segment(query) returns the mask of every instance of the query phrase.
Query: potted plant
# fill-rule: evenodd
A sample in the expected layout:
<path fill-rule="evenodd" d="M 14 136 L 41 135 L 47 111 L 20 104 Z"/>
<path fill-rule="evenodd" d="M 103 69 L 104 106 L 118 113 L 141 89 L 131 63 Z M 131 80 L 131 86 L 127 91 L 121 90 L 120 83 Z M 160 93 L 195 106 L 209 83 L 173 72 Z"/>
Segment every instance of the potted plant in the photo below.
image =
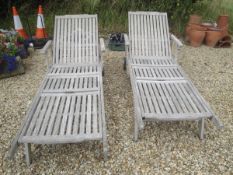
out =
<path fill-rule="evenodd" d="M 23 45 L 24 43 L 24 38 L 18 35 L 17 36 L 17 45 Z"/>
<path fill-rule="evenodd" d="M 0 72 L 1 74 L 4 70 L 4 65 L 3 62 L 4 64 L 3 59 L 3 53 L 1 49 L 0 50 Z"/>
<path fill-rule="evenodd" d="M 0 72 L 1 74 L 4 70 L 4 62 L 3 57 L 5 48 L 4 41 L 5 39 L 3 35 L 0 35 Z"/>
<path fill-rule="evenodd" d="M 26 47 L 25 46 L 25 42 L 24 38 L 18 35 L 15 37 L 17 37 L 16 44 L 18 48 L 18 53 L 17 51 L 16 56 L 21 56 L 19 57 L 23 59 L 28 57 L 29 55 L 29 53 Z"/>
<path fill-rule="evenodd" d="M 7 66 L 7 70 L 10 72 L 16 69 L 17 65 L 16 64 L 16 54 L 18 50 L 17 46 L 13 43 L 10 42 L 10 43 L 5 44 L 7 45 L 3 55 L 3 60 L 6 62 Z"/>

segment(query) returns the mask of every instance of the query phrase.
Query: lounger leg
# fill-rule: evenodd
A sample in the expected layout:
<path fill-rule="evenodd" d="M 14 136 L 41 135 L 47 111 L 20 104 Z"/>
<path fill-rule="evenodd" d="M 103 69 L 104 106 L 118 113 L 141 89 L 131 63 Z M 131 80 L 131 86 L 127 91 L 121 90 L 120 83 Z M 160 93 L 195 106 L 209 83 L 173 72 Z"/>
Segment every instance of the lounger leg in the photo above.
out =
<path fill-rule="evenodd" d="M 103 151 L 104 161 L 107 161 L 108 157 L 108 147 L 107 140 L 105 137 L 103 140 Z"/>
<path fill-rule="evenodd" d="M 108 146 L 107 139 L 107 135 L 105 127 L 105 123 L 104 121 L 104 126 L 102 131 L 103 133 L 102 141 L 103 145 L 103 151 L 104 161 L 107 161 L 108 155 Z"/>
<path fill-rule="evenodd" d="M 200 119 L 198 122 L 199 130 L 199 136 L 202 141 L 204 138 L 204 133 L 205 135 L 204 130 L 205 125 L 204 127 L 205 123 L 204 124 L 205 121 L 204 118 Z"/>
<path fill-rule="evenodd" d="M 134 125 L 135 123 L 134 128 L 134 141 L 137 141 L 138 139 L 139 131 L 138 124 L 136 118 L 134 120 Z"/>
<path fill-rule="evenodd" d="M 26 162 L 27 166 L 30 166 L 31 162 L 31 156 L 30 158 L 31 150 L 31 144 L 27 143 L 25 143 L 25 154 Z"/>

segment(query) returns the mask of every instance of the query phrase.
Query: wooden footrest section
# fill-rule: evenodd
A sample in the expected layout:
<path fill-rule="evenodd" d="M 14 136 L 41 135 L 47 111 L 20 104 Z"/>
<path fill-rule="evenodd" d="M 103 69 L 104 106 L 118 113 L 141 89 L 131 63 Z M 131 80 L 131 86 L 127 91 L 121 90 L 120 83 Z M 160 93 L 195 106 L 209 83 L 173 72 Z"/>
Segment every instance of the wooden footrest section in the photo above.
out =
<path fill-rule="evenodd" d="M 133 66 L 132 69 L 133 73 L 137 80 L 146 80 L 144 81 L 153 80 L 177 80 L 184 79 L 184 75 L 182 71 L 178 66 L 168 67 L 147 67 L 137 66 Z"/>
<path fill-rule="evenodd" d="M 146 59 L 142 58 L 132 58 L 132 62 L 131 65 L 134 66 L 134 65 L 141 66 L 153 67 L 156 66 L 177 66 L 177 64 L 175 60 L 170 58 L 171 59 L 167 58 L 162 58 L 164 59 L 157 58 L 159 59 L 151 58 L 146 58 L 148 59 L 144 58 Z"/>
<path fill-rule="evenodd" d="M 96 93 L 66 94 L 65 93 L 48 95 L 44 94 L 41 94 L 38 99 L 35 103 L 31 113 L 30 120 L 29 122 L 25 124 L 18 142 L 29 143 L 49 144 L 62 143 L 70 143 L 82 141 L 87 140 L 100 140 L 102 137 L 102 122 L 100 96 L 97 91 Z"/>
<path fill-rule="evenodd" d="M 56 65 L 52 66 L 50 70 L 49 71 L 48 75 L 60 75 L 58 76 L 65 75 L 76 75 L 74 76 L 84 75 L 86 76 L 90 74 L 98 74 L 99 72 L 99 65 L 93 65 L 87 64 L 89 65 L 78 65 L 80 66 L 74 65 Z"/>
<path fill-rule="evenodd" d="M 80 76 L 68 76 L 62 75 L 64 76 L 48 76 L 47 75 L 46 80 L 43 86 L 43 92 L 49 93 L 64 92 L 70 92 L 68 93 L 75 92 L 98 91 L 100 88 L 99 80 L 99 76 L 98 75 Z"/>
<path fill-rule="evenodd" d="M 142 117 L 146 119 L 170 120 L 194 120 L 199 119 L 205 117 L 211 117 L 212 115 L 207 106 L 199 94 L 192 86 L 189 81 L 185 80 L 167 81 L 141 81 L 136 81 L 137 93 L 137 98 L 138 98 L 142 113 Z"/>

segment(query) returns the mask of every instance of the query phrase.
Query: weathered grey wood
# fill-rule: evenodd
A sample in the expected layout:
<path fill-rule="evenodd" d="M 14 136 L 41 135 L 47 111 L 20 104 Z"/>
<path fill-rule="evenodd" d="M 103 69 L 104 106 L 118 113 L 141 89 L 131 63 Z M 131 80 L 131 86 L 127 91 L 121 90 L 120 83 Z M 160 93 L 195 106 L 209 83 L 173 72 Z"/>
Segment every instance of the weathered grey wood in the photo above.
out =
<path fill-rule="evenodd" d="M 55 54 L 54 58 L 55 64 L 70 63 L 98 63 L 99 61 L 98 56 L 99 58 L 98 47 L 98 36 L 97 15 L 85 15 L 89 17 L 75 17 L 65 16 L 67 17 L 56 16 L 55 23 L 57 27 L 55 31 L 55 37 L 61 37 L 61 40 L 59 39 L 54 40 L 56 47 L 54 45 Z"/>
<path fill-rule="evenodd" d="M 25 143 L 42 144 L 56 144 L 73 143 L 77 143 L 85 141 L 100 140 L 102 139 L 102 135 L 100 132 L 99 134 L 95 134 L 85 135 L 87 134 L 72 135 L 56 136 L 57 135 L 51 136 L 36 136 L 38 137 L 27 136 L 23 137 L 22 141 Z"/>
<path fill-rule="evenodd" d="M 55 16 L 54 38 L 53 51 L 53 63 L 50 67 L 29 111 L 26 122 L 22 126 L 12 146 L 11 156 L 19 143 L 25 143 L 25 151 L 28 165 L 30 161 L 30 151 L 29 146 L 31 143 L 38 144 L 47 144 L 74 143 L 91 140 L 101 140 L 103 143 L 103 152 L 105 159 L 107 156 L 107 143 L 105 119 L 102 80 L 102 61 L 99 53 L 100 47 L 98 41 L 98 30 L 97 15 L 69 15 L 65 16 Z"/>
<path fill-rule="evenodd" d="M 39 51 L 42 55 L 43 54 L 47 53 L 48 49 L 50 48 L 52 44 L 52 40 L 48 40 L 42 49 L 39 49 Z"/>
<path fill-rule="evenodd" d="M 51 97 L 51 100 L 48 106 L 48 108 L 45 114 L 44 120 L 42 124 L 41 123 L 42 126 L 40 130 L 39 135 L 44 135 L 47 128 L 48 123 L 50 118 L 52 109 L 54 104 L 55 97 Z"/>
<path fill-rule="evenodd" d="M 75 106 L 79 105 L 76 103 L 76 101 L 77 97 L 73 96 L 71 98 L 70 111 L 68 115 L 68 120 L 66 132 L 66 135 L 71 135 L 73 123 L 74 113 Z"/>
<path fill-rule="evenodd" d="M 68 115 L 69 109 L 71 105 L 70 106 L 71 98 L 69 95 L 66 100 L 65 108 L 64 109 L 63 116 L 60 126 L 60 131 L 59 135 L 63 135 L 61 136 L 65 135 L 65 128 L 67 123 L 68 117 Z"/>
<path fill-rule="evenodd" d="M 203 117 L 202 120 L 201 118 L 198 122 L 199 128 L 199 136 L 202 141 L 204 138 L 204 132 L 205 122 Z"/>
<path fill-rule="evenodd" d="M 101 52 L 104 52 L 106 50 L 104 40 L 103 38 L 100 38 L 100 44 Z"/>
<path fill-rule="evenodd" d="M 178 80 L 185 79 L 185 78 L 181 73 L 179 69 L 180 69 L 179 67 L 175 66 L 157 67 L 138 66 L 132 66 L 132 71 L 136 72 L 135 73 L 136 79 L 138 80 L 142 79 L 143 80 Z"/>
<path fill-rule="evenodd" d="M 132 57 L 133 56 L 138 56 L 145 57 L 152 56 L 161 57 L 159 56 L 171 57 L 171 52 L 169 48 L 170 43 L 170 39 L 168 25 L 166 22 L 167 20 L 167 14 L 165 13 L 160 13 L 156 14 L 152 13 L 130 12 L 129 13 L 129 39 L 131 43 L 131 48 L 133 49 L 130 49 Z"/>
<path fill-rule="evenodd" d="M 130 74 L 131 84 L 133 90 L 135 119 L 134 128 L 134 139 L 137 140 L 139 134 L 139 130 L 143 128 L 143 121 L 168 121 L 191 120 L 199 120 L 200 138 L 203 139 L 204 135 L 204 118 L 211 118 L 217 126 L 222 127 L 222 125 L 218 117 L 216 117 L 207 102 L 203 98 L 176 61 L 177 56 L 173 57 L 170 40 L 175 43 L 177 48 L 181 47 L 182 43 L 173 35 L 169 34 L 168 22 L 166 13 L 154 12 L 129 12 L 129 38 L 125 33 L 126 45 L 126 51 L 128 70 Z"/>
<path fill-rule="evenodd" d="M 192 115 L 199 114 L 203 117 L 209 117 L 213 114 L 211 112 L 204 109 L 197 105 L 200 105 L 196 103 L 193 102 L 198 99 L 193 95 L 195 93 L 193 89 L 189 89 L 188 93 L 186 88 L 185 90 L 184 87 L 188 82 L 185 80 L 180 81 L 179 79 L 178 83 L 177 81 L 156 81 L 158 82 L 152 81 L 138 81 L 137 86 L 138 92 L 138 97 L 140 97 L 140 101 L 142 101 L 143 107 L 142 109 L 143 113 L 147 113 L 153 115 L 153 110 L 157 108 L 155 111 L 160 111 L 161 109 L 162 114 L 167 115 L 177 115 L 181 114 L 184 115 L 188 115 L 193 114 L 189 117 L 192 121 Z M 160 110 L 156 107 L 155 106 L 157 104 Z M 196 109 L 199 107 L 199 110 Z"/>
<path fill-rule="evenodd" d="M 27 143 L 23 144 L 25 145 L 25 151 L 24 149 L 25 155 L 25 157 L 27 166 L 30 166 L 31 162 L 31 144 Z"/>
<path fill-rule="evenodd" d="M 50 117 L 50 121 L 49 121 L 46 135 L 51 135 L 52 133 L 52 129 L 53 129 L 56 118 L 57 112 L 58 107 L 61 102 L 61 97 L 59 96 L 54 98 L 56 98 L 56 99 L 52 113 Z"/>

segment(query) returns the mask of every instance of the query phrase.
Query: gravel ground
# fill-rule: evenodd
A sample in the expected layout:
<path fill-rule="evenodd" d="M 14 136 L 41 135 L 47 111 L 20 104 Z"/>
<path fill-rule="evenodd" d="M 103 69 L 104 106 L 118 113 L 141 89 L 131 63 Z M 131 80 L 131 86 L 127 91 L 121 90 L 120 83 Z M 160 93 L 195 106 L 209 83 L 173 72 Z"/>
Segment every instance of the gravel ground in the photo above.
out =
<path fill-rule="evenodd" d="M 101 174 L 233 174 L 233 168 L 233 98 L 233 49 L 214 49 L 203 46 L 199 48 L 193 48 L 186 46 L 181 49 L 181 56 L 179 62 L 201 93 L 210 104 L 225 126 L 223 130 L 218 130 L 211 122 L 207 122 L 207 130 L 205 142 L 201 142 L 198 137 L 197 123 L 193 122 L 173 122 L 147 123 L 144 130 L 140 134 L 140 138 L 138 142 L 132 142 L 133 122 L 133 112 L 132 93 L 128 77 L 122 68 L 124 53 L 120 52 L 106 52 L 104 65 L 105 67 L 104 88 L 105 102 L 105 108 L 107 116 L 107 123 L 109 150 L 109 159 L 106 163 L 102 159 L 102 145 L 98 142 L 87 142 L 78 144 L 50 145 L 33 145 L 32 150 L 32 165 L 28 168 L 25 163 L 22 146 L 19 147 L 15 160 L 11 161 L 6 158 L 11 140 L 15 135 L 18 129 L 28 107 L 37 90 L 46 71 L 45 56 L 34 53 L 33 56 L 25 60 L 26 74 L 6 79 L 0 80 L 0 131 L 1 135 L 0 144 L 0 174 Z"/>

